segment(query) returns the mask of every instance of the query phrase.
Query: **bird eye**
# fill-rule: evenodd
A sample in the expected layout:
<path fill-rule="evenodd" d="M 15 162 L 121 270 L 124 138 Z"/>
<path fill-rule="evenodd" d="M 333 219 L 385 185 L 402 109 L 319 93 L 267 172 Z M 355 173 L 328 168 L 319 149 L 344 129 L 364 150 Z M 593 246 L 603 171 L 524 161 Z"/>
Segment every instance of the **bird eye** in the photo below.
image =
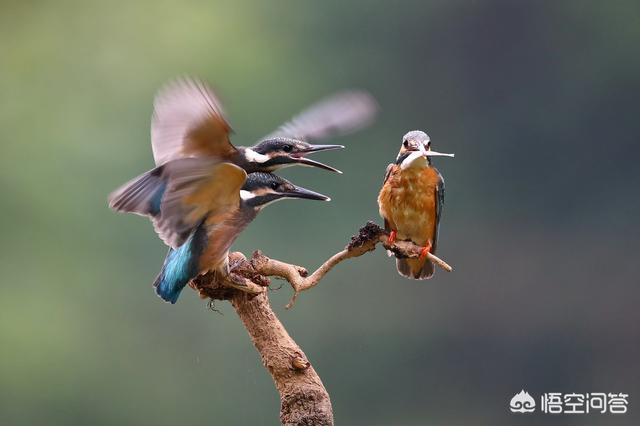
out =
<path fill-rule="evenodd" d="M 273 190 L 277 190 L 279 186 L 280 185 L 276 182 L 274 182 L 270 185 Z"/>
<path fill-rule="evenodd" d="M 408 148 L 409 144 L 408 140 L 404 140 L 403 142 L 403 146 L 406 148 Z"/>
<path fill-rule="evenodd" d="M 290 145 L 284 145 L 283 147 L 283 151 L 287 152 L 287 153 L 292 151 L 293 147 Z"/>

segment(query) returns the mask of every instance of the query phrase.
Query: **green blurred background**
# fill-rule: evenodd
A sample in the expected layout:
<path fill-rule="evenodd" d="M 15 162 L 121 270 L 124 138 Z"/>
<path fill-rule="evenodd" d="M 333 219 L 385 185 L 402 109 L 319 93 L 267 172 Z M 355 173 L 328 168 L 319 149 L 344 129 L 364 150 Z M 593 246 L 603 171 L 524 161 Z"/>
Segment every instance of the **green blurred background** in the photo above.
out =
<path fill-rule="evenodd" d="M 456 268 L 425 283 L 402 280 L 382 250 L 339 266 L 317 288 L 301 296 L 294 310 L 283 309 L 292 291 L 286 286 L 272 293 L 272 304 L 287 328 L 309 356 L 331 394 L 338 425 L 639 424 L 640 372 L 639 254 L 640 6 L 636 1 L 351 1 L 63 1 L 0 2 L 0 189 L 2 193 L 0 319 L 0 425 L 162 424 L 277 425 L 279 398 L 236 314 L 225 302 L 216 304 L 224 315 L 215 314 L 189 290 L 174 307 L 160 302 L 150 287 L 167 251 L 145 219 L 109 212 L 105 197 L 116 186 L 152 166 L 149 126 L 153 95 L 165 81 L 182 74 L 200 76 L 218 89 L 236 132 L 234 142 L 249 145 L 306 105 L 338 89 L 357 87 L 371 90 L 383 108 L 377 123 L 366 131 L 336 140 L 349 149 L 316 157 L 346 171 L 341 176 L 310 169 L 286 169 L 284 177 L 332 196 L 333 203 L 286 202 L 265 210 L 235 245 L 246 254 L 259 247 L 269 255 L 312 268 L 341 247 L 366 219 L 378 219 L 376 197 L 386 165 L 394 158 L 404 132 L 418 128 L 430 133 L 435 148 L 458 156 L 435 161 L 448 183 L 439 254 Z M 629 415 L 515 416 L 507 411 L 510 398 L 523 388 L 535 396 L 545 392 L 624 392 L 630 394 Z"/>

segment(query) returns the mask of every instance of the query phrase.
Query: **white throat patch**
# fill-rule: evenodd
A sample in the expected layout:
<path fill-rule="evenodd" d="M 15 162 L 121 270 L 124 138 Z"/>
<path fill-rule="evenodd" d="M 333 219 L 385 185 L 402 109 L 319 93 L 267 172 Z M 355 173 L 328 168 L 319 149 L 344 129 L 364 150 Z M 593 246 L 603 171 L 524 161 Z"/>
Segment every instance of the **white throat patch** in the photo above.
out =
<path fill-rule="evenodd" d="M 244 190 L 240 190 L 240 195 L 241 199 L 245 201 L 251 199 L 255 197 L 255 196 L 252 192 Z"/>
<path fill-rule="evenodd" d="M 270 159 L 271 158 L 265 155 L 261 154 L 260 154 L 253 150 L 249 148 L 246 148 L 244 154 L 246 159 L 250 162 L 264 163 Z"/>

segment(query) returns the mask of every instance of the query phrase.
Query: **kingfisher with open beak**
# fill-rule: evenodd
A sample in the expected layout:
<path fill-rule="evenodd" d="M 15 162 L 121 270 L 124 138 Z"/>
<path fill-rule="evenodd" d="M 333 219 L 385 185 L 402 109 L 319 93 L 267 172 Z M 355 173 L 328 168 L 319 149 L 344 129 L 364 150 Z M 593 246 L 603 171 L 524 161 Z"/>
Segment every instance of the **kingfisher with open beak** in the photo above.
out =
<path fill-rule="evenodd" d="M 280 199 L 297 198 L 329 201 L 328 197 L 293 184 L 269 172 L 293 165 L 309 166 L 337 172 L 334 168 L 305 157 L 310 153 L 341 148 L 341 145 L 315 145 L 308 142 L 354 131 L 370 123 L 377 109 L 375 101 L 368 93 L 353 91 L 340 93 L 311 106 L 252 147 L 234 147 L 230 141 L 231 128 L 226 119 L 219 100 L 207 85 L 195 79 L 179 79 L 162 89 L 155 99 L 151 130 L 152 147 L 156 167 L 123 185 L 109 196 L 109 206 L 116 211 L 136 213 L 150 218 L 159 236 L 170 248 L 161 272 L 154 284 L 157 294 L 166 301 L 175 303 L 182 289 L 192 279 L 204 272 L 212 270 L 228 275 L 228 251 L 232 243 L 263 207 Z"/>
<path fill-rule="evenodd" d="M 404 136 L 396 161 L 387 167 L 383 185 L 378 197 L 379 213 L 384 220 L 385 228 L 389 233 L 389 244 L 397 240 L 410 240 L 415 244 L 423 247 L 421 256 L 415 259 L 401 258 L 396 259 L 397 270 L 401 275 L 411 279 L 430 279 L 434 273 L 434 264 L 427 258 L 427 253 L 436 254 L 439 227 L 444 203 L 444 180 L 436 168 L 432 166 L 432 157 L 439 156 L 454 157 L 454 155 L 432 151 L 430 137 L 423 131 L 411 131 Z"/>
<path fill-rule="evenodd" d="M 341 145 L 317 145 L 309 142 L 353 132 L 371 123 L 378 109 L 375 100 L 366 92 L 352 90 L 333 95 L 311 106 L 251 147 L 233 146 L 230 140 L 231 127 L 226 118 L 220 101 L 209 86 L 196 79 L 183 78 L 174 81 L 162 88 L 155 99 L 151 130 L 152 149 L 156 166 L 161 165 L 172 159 L 191 157 L 215 157 L 221 161 L 236 164 L 247 172 L 272 172 L 282 168 L 296 165 L 312 167 L 338 172 L 335 168 L 307 158 L 309 153 L 345 148 Z"/>
<path fill-rule="evenodd" d="M 157 294 L 164 300 L 173 304 L 189 281 L 208 271 L 220 272 L 224 277 L 229 275 L 228 258 L 229 249 L 238 236 L 266 205 L 285 199 L 304 199 L 330 201 L 329 197 L 295 185 L 290 182 L 271 173 L 256 172 L 248 174 L 241 168 L 231 163 L 219 162 L 212 157 L 171 160 L 123 186 L 110 195 L 110 205 L 115 211 L 136 213 L 150 218 L 158 235 L 170 248 L 160 272 L 153 285 Z"/>

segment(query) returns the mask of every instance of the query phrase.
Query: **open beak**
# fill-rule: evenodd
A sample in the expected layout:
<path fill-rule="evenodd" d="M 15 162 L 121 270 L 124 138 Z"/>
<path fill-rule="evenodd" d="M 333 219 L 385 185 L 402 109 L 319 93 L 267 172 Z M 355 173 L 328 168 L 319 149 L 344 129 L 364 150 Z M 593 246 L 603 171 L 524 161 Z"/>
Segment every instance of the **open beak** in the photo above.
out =
<path fill-rule="evenodd" d="M 324 201 L 330 201 L 331 199 L 324 195 L 295 185 L 293 190 L 285 192 L 281 194 L 283 197 L 304 199 Z"/>
<path fill-rule="evenodd" d="M 309 167 L 315 167 L 326 170 L 341 174 L 343 173 L 339 170 L 320 162 L 303 157 L 290 157 L 290 163 L 297 164 Z"/>
<path fill-rule="evenodd" d="M 309 147 L 305 149 L 300 151 L 300 152 L 305 153 L 310 153 L 324 151 L 340 149 L 346 148 L 342 145 L 322 145 L 318 144 L 320 145 L 309 145 Z"/>
<path fill-rule="evenodd" d="M 315 167 L 326 170 L 341 174 L 343 173 L 339 170 L 320 162 L 306 158 L 304 155 L 317 152 L 324 151 L 340 149 L 346 148 L 342 145 L 309 145 L 306 149 L 300 150 L 296 153 L 290 156 L 289 161 L 292 163 L 310 167 Z"/>

